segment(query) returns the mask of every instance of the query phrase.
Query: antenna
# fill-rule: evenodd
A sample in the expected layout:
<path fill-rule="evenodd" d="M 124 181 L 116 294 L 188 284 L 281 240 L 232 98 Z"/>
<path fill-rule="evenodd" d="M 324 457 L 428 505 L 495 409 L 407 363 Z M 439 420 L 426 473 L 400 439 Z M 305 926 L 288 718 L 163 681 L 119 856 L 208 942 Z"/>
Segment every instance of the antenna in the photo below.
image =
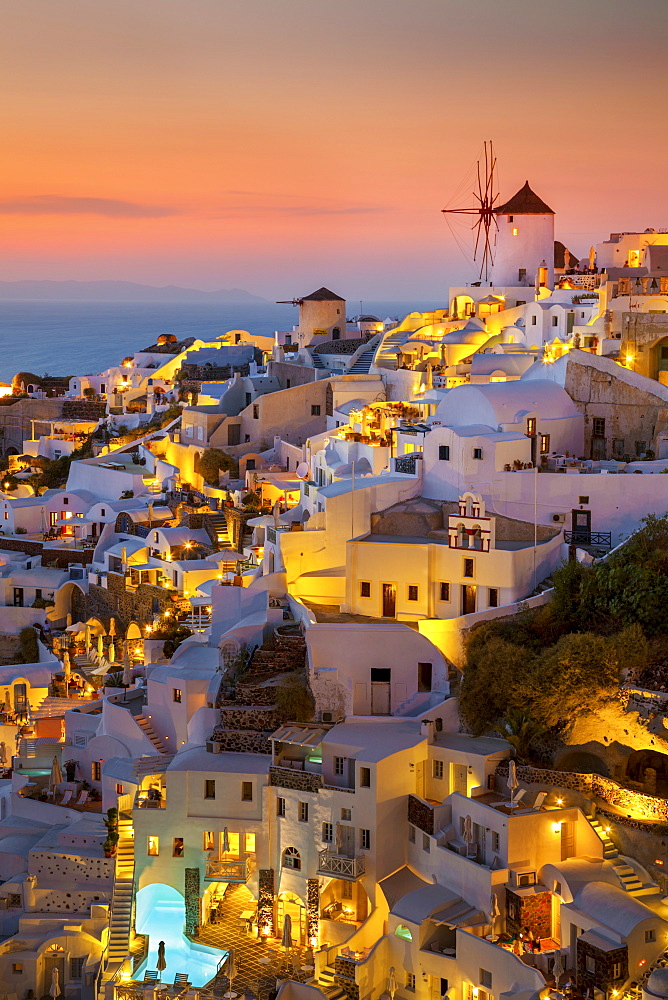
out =
<path fill-rule="evenodd" d="M 476 164 L 476 175 L 477 187 L 472 193 L 475 202 L 471 207 L 450 209 L 446 208 L 441 211 L 447 216 L 453 214 L 474 216 L 478 220 L 473 223 L 471 229 L 476 231 L 474 250 L 474 260 L 480 260 L 480 280 L 489 281 L 489 273 L 493 263 L 493 250 L 491 234 L 492 225 L 498 228 L 495 206 L 499 193 L 494 191 L 496 178 L 496 158 L 493 152 L 493 142 L 484 141 L 484 169 L 480 159 Z"/>

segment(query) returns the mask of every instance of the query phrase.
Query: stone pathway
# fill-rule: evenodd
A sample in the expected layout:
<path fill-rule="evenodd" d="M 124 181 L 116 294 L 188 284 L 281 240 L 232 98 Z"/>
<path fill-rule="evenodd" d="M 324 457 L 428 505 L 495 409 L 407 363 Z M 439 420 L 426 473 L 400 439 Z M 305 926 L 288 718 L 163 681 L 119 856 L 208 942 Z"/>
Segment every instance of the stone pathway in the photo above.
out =
<path fill-rule="evenodd" d="M 301 970 L 302 965 L 307 964 L 306 949 L 294 948 L 289 958 L 279 943 L 263 943 L 254 934 L 246 934 L 242 927 L 240 916 L 243 911 L 251 908 L 254 902 L 243 886 L 230 885 L 218 910 L 218 921 L 214 924 L 208 923 L 201 931 L 197 939 L 200 943 L 226 951 L 233 947 L 235 953 L 237 970 L 232 989 L 235 994 L 252 994 L 265 999 L 271 990 L 275 989 L 277 980 L 291 979 L 300 982 L 308 982 L 314 973 Z M 227 976 L 223 970 L 209 985 L 216 996 L 221 996 L 230 988 Z"/>

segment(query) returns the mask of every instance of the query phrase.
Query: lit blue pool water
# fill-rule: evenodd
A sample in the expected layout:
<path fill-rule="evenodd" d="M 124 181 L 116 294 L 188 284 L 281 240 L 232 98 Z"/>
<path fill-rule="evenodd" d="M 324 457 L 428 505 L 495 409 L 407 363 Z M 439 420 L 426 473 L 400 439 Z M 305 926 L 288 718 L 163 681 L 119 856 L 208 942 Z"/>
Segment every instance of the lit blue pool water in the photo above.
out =
<path fill-rule="evenodd" d="M 40 776 L 49 775 L 51 772 L 49 768 L 22 768 L 17 772 L 24 775 L 29 776 Z"/>
<path fill-rule="evenodd" d="M 187 973 L 191 984 L 196 987 L 205 985 L 215 974 L 220 962 L 225 956 L 226 952 L 192 942 L 182 933 L 185 922 L 185 905 L 183 897 L 171 886 L 156 883 L 145 887 L 137 893 L 136 910 L 136 932 L 149 935 L 149 947 L 147 959 L 135 974 L 134 979 L 142 979 L 146 969 L 157 969 L 157 946 L 162 939 L 165 943 L 166 968 L 161 974 L 162 982 L 173 983 L 175 973 Z"/>

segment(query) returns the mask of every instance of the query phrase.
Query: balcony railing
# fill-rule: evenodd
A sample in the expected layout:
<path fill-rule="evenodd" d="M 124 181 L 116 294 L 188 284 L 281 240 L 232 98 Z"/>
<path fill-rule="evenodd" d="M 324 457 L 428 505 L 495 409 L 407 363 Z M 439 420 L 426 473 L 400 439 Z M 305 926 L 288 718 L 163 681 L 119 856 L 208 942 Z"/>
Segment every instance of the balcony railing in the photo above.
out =
<path fill-rule="evenodd" d="M 348 857 L 331 852 L 327 850 L 319 851 L 318 874 L 325 875 L 351 881 L 355 881 L 364 875 L 365 866 L 363 857 Z"/>
<path fill-rule="evenodd" d="M 590 546 L 600 546 L 610 549 L 611 545 L 611 532 L 595 532 L 580 529 L 575 531 L 564 531 L 564 539 L 567 544 Z"/>
<path fill-rule="evenodd" d="M 255 859 L 251 856 L 244 859 L 206 859 L 205 864 L 205 879 L 210 880 L 238 883 L 246 883 L 255 869 Z"/>

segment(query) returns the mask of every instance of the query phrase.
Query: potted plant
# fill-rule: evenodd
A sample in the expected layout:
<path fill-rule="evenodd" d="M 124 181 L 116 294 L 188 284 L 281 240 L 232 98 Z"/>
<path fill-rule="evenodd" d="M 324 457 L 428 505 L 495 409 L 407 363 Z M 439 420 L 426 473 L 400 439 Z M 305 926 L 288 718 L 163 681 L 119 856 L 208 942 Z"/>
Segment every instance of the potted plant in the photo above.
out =
<path fill-rule="evenodd" d="M 104 818 L 104 823 L 107 830 L 107 835 L 103 845 L 103 849 L 105 857 L 112 857 L 116 854 L 117 846 L 119 840 L 118 827 L 118 808 L 110 808 L 107 812 L 106 818 Z"/>

